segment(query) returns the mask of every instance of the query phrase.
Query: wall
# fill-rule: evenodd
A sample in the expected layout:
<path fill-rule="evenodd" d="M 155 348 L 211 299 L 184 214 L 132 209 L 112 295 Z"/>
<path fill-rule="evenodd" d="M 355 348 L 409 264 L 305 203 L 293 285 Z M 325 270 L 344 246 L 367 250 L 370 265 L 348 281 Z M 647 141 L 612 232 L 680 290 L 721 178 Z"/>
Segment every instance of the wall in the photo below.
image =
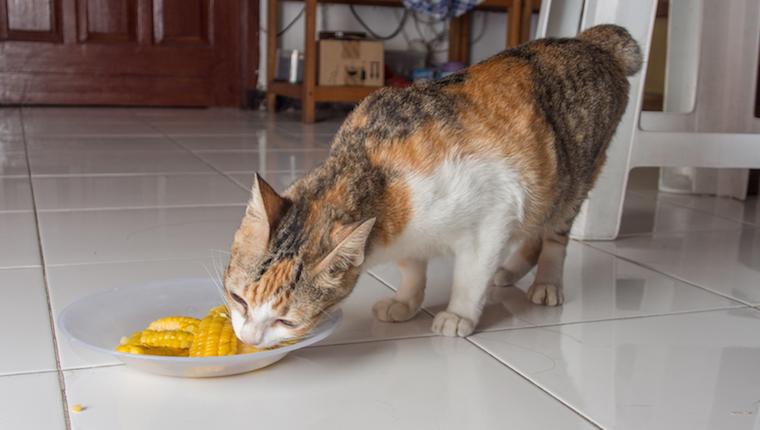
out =
<path fill-rule="evenodd" d="M 485 34 L 471 47 L 472 61 L 476 62 L 505 49 L 507 13 L 491 12 L 475 12 L 473 19 L 472 37 L 480 36 L 485 24 Z M 318 5 L 317 29 L 322 30 L 365 31 L 355 19 L 346 5 Z M 396 29 L 403 13 L 403 8 L 392 8 L 365 6 L 356 6 L 356 10 L 368 26 L 376 33 L 382 35 L 389 34 Z M 385 43 L 386 49 L 405 50 L 420 37 L 411 15 L 407 20 L 403 31 L 397 36 Z M 281 37 L 279 46 L 284 49 L 303 49 L 303 20 L 301 19 L 286 33 Z M 280 21 L 277 28 L 281 29 L 293 19 L 303 7 L 303 3 L 293 2 L 283 2 L 280 7 Z M 266 36 L 263 32 L 260 38 L 261 46 L 259 84 L 263 89 L 266 84 Z M 436 54 L 435 60 L 440 63 L 446 61 L 446 40 L 436 48 L 442 51 Z M 419 25 L 425 39 L 432 39 L 434 30 L 425 25 Z M 266 28 L 266 1 L 262 1 L 260 14 L 263 28 Z M 443 30 L 443 23 L 435 25 L 438 31 Z M 429 19 L 420 15 L 423 20 Z"/>

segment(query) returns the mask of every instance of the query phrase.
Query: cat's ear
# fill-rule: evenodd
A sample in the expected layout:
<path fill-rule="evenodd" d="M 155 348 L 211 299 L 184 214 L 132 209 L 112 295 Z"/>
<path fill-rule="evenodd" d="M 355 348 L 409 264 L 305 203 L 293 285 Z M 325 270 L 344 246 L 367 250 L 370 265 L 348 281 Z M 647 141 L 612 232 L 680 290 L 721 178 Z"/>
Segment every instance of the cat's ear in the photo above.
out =
<path fill-rule="evenodd" d="M 256 258 L 265 252 L 269 243 L 270 235 L 282 216 L 286 208 L 286 200 L 279 196 L 276 191 L 257 174 L 253 182 L 251 198 L 246 209 L 246 213 L 240 228 L 236 234 L 235 242 L 240 242 L 248 252 L 248 257 Z"/>
<path fill-rule="evenodd" d="M 251 197 L 246 210 L 246 214 L 263 223 L 266 224 L 267 229 L 271 229 L 275 227 L 284 213 L 286 206 L 286 200 L 281 197 L 260 175 L 256 174 L 254 179 L 251 193 Z"/>
<path fill-rule="evenodd" d="M 337 244 L 334 248 L 315 268 L 315 273 L 319 273 L 340 261 L 344 261 L 351 265 L 358 267 L 364 262 L 366 244 L 376 220 L 375 218 L 371 218 L 365 221 L 339 227 L 332 235 L 337 238 Z"/>

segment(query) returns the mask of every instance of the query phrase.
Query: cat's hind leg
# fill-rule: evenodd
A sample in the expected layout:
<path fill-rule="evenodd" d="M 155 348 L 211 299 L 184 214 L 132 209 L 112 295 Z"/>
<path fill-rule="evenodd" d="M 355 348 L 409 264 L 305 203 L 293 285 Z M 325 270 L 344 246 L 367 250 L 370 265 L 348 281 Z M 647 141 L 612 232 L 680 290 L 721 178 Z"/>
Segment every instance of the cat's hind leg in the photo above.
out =
<path fill-rule="evenodd" d="M 505 262 L 497 269 L 492 281 L 493 285 L 501 287 L 509 286 L 515 284 L 526 275 L 537 263 L 542 247 L 542 239 L 541 235 L 531 235 L 521 241 L 518 248 L 508 256 Z"/>
<path fill-rule="evenodd" d="M 561 305 L 564 301 L 562 286 L 564 266 L 567 245 L 569 240 L 568 232 L 557 232 L 547 229 L 543 237 L 543 241 L 540 255 L 538 260 L 536 276 L 532 286 L 527 290 L 527 296 L 533 303 L 551 306 Z"/>
<path fill-rule="evenodd" d="M 399 322 L 406 321 L 414 317 L 420 309 L 424 296 L 424 292 L 426 281 L 427 260 L 406 259 L 398 261 L 398 266 L 401 272 L 401 284 L 395 296 L 396 297 L 379 300 L 373 307 L 373 313 L 378 320 L 388 322 Z"/>

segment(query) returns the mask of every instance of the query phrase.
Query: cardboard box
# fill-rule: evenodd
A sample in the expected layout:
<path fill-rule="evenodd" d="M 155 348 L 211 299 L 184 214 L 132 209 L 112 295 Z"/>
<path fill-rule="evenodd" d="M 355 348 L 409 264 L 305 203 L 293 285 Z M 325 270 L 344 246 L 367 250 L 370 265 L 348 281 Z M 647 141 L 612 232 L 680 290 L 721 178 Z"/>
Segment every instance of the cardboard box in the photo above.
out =
<path fill-rule="evenodd" d="M 352 40 L 319 40 L 319 71 L 318 84 L 328 86 L 384 86 L 384 47 L 382 42 L 378 41 Z"/>

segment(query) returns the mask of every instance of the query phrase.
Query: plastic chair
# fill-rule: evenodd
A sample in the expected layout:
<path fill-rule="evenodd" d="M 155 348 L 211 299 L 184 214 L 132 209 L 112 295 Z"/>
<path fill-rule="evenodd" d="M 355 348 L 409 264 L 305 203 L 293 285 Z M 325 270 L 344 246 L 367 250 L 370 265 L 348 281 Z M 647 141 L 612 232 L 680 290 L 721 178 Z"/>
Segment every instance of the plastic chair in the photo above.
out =
<path fill-rule="evenodd" d="M 670 0 L 679 15 L 677 31 L 669 31 L 669 41 L 685 49 L 670 49 L 667 66 L 668 73 L 665 104 L 678 107 L 691 106 L 690 112 L 642 112 L 644 80 L 658 0 L 543 0 L 538 22 L 537 37 L 571 37 L 581 30 L 601 23 L 614 23 L 626 27 L 641 45 L 645 57 L 642 72 L 628 79 L 631 84 L 629 104 L 608 151 L 607 162 L 596 184 L 574 224 L 572 234 L 574 238 L 609 240 L 614 239 L 618 233 L 628 175 L 631 169 L 644 166 L 677 167 L 750 168 L 760 167 L 760 118 L 754 117 L 754 98 L 756 93 L 760 31 L 760 3 L 755 0 Z"/>

